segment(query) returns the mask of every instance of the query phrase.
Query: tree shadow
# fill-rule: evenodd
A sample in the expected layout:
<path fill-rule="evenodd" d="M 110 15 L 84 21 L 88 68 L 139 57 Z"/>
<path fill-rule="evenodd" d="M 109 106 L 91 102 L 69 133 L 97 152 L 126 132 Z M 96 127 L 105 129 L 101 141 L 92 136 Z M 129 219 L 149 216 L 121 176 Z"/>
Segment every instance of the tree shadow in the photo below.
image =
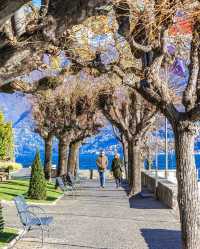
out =
<path fill-rule="evenodd" d="M 129 188 L 128 181 L 124 179 L 123 178 L 121 186 L 127 195 L 128 197 L 129 192 Z"/>
<path fill-rule="evenodd" d="M 138 195 L 130 197 L 129 200 L 129 204 L 130 208 L 139 209 L 169 209 L 168 207 L 163 204 L 159 201 L 154 199 L 155 198 L 145 198 L 141 197 L 138 193 Z"/>
<path fill-rule="evenodd" d="M 13 198 L 19 195 L 18 193 L 12 193 L 0 191 L 0 193 L 3 193 L 1 194 L 12 196 Z M 27 194 L 25 193 L 21 194 L 20 195 L 24 196 Z"/>
<path fill-rule="evenodd" d="M 15 181 L 9 180 L 7 183 L 9 185 L 13 185 L 17 186 L 28 187 L 28 183 L 25 179 L 23 184 L 22 181 L 18 182 L 17 183 L 17 179 L 16 181 L 14 180 Z M 6 184 L 6 182 L 4 183 Z"/>
<path fill-rule="evenodd" d="M 47 201 L 53 201 L 57 200 L 57 197 L 46 196 L 48 197 L 44 200 Z"/>
<path fill-rule="evenodd" d="M 3 192 L 4 188 L 6 190 L 19 191 L 25 191 L 24 189 L 20 189 L 18 188 L 17 190 L 17 186 L 13 187 L 15 186 L 12 187 L 12 186 L 7 187 L 9 186 L 0 186 L 0 188 Z"/>
<path fill-rule="evenodd" d="M 8 243 L 17 236 L 16 232 L 5 232 L 7 231 L 0 233 L 0 243 Z"/>
<path fill-rule="evenodd" d="M 169 208 L 159 201 L 151 197 L 145 198 L 140 195 L 140 194 L 137 194 L 137 195 L 129 197 L 129 204 L 130 208 L 139 209 L 169 209 Z M 125 179 L 122 183 L 122 186 L 128 197 L 129 193 L 129 188 L 128 184 L 126 180 Z"/>
<path fill-rule="evenodd" d="M 177 230 L 158 229 L 141 229 L 141 234 L 144 238 L 148 246 L 148 249 L 181 249 L 181 232 Z"/>
<path fill-rule="evenodd" d="M 4 192 L 0 191 L 0 193 L 5 194 L 3 195 L 7 195 L 13 197 L 11 200 L 12 200 L 16 197 L 20 195 L 22 196 L 29 201 L 37 201 L 35 202 L 43 201 L 52 202 L 58 199 L 56 198 L 58 197 L 48 196 L 47 197 L 45 200 L 31 199 L 27 196 L 27 192 L 19 194 L 20 193 L 14 193 Z"/>

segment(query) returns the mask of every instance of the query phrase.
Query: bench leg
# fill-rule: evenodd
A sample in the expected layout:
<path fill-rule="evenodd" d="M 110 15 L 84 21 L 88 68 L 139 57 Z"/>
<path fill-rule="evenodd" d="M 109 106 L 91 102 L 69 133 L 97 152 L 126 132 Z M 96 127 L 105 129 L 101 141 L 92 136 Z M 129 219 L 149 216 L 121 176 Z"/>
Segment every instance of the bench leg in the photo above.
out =
<path fill-rule="evenodd" d="M 44 230 L 43 226 L 40 226 L 42 234 L 42 247 L 44 244 Z"/>
<path fill-rule="evenodd" d="M 22 232 L 16 240 L 15 244 L 13 246 L 17 244 L 17 242 L 21 240 L 26 233 L 27 231 L 27 230 L 24 226 L 24 230 Z"/>

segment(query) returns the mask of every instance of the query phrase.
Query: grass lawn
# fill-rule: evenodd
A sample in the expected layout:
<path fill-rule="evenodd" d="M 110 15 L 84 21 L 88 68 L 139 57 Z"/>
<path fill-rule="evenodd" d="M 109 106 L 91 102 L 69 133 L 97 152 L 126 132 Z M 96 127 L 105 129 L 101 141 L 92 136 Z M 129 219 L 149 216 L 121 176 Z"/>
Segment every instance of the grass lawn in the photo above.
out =
<path fill-rule="evenodd" d="M 45 203 L 50 203 L 54 201 L 59 197 L 63 194 L 62 193 L 60 190 L 56 190 L 54 189 L 54 185 L 50 183 L 47 184 L 47 199 L 45 200 L 34 200 L 30 199 L 26 198 L 26 194 L 27 194 L 29 184 L 29 180 L 9 180 L 9 181 L 1 183 L 0 184 L 0 200 L 4 200 L 9 201 L 13 200 L 13 198 L 19 195 L 24 195 L 27 200 L 27 201 Z"/>
<path fill-rule="evenodd" d="M 0 233 L 0 248 L 1 248 L 5 247 L 8 243 L 18 235 L 18 231 L 15 229 L 9 228 L 5 228 L 3 233 Z"/>

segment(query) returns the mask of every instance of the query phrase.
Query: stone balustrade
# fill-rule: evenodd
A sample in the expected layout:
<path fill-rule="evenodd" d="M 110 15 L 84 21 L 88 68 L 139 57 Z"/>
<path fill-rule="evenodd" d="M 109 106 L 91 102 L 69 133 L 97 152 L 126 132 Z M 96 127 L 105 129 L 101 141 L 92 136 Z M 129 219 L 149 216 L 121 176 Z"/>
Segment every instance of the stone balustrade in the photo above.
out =
<path fill-rule="evenodd" d="M 173 209 L 177 209 L 178 208 L 177 195 L 177 185 L 168 181 L 169 180 L 162 179 L 164 180 L 159 181 L 156 189 L 156 197 L 167 206 Z"/>
<path fill-rule="evenodd" d="M 145 172 L 142 172 L 142 177 L 141 175 L 142 179 L 142 186 L 145 187 L 150 191 L 154 193 L 155 193 L 156 189 L 156 178 Z"/>
<path fill-rule="evenodd" d="M 164 178 L 160 177 L 156 177 L 150 173 L 146 172 L 142 172 L 142 186 L 146 188 L 150 191 L 155 194 L 155 197 L 163 203 L 170 208 L 175 209 L 179 208 L 178 207 L 177 198 L 177 185 Z"/>

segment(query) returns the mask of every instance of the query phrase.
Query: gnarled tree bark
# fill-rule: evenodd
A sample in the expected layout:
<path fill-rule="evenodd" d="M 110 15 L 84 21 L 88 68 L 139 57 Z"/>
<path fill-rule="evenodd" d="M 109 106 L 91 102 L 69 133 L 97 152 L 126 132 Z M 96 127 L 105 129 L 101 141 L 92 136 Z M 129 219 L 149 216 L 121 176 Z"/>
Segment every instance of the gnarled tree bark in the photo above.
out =
<path fill-rule="evenodd" d="M 130 195 L 136 195 L 141 192 L 141 171 L 142 167 L 141 150 L 141 145 L 142 145 L 141 141 L 137 140 L 133 138 L 133 139 L 128 141 L 128 176 L 130 188 Z"/>
<path fill-rule="evenodd" d="M 78 141 L 72 142 L 74 141 L 72 141 L 69 146 L 68 164 L 67 168 L 67 172 L 70 172 L 74 177 L 76 168 L 77 160 L 77 154 L 80 146 L 80 142 Z"/>
<path fill-rule="evenodd" d="M 44 169 L 45 179 L 49 181 L 51 180 L 51 174 L 52 158 L 52 140 L 53 136 L 50 134 L 44 139 L 45 143 L 45 152 Z"/>
<path fill-rule="evenodd" d="M 123 159 L 124 163 L 125 175 L 127 181 L 128 179 L 128 144 L 126 139 L 124 135 L 122 135 L 122 141 L 121 141 L 123 149 Z"/>
<path fill-rule="evenodd" d="M 69 145 L 69 143 L 66 137 L 62 137 L 62 135 L 59 139 L 59 152 L 58 161 L 57 176 L 61 176 L 65 174 L 67 170 L 67 149 Z"/>
<path fill-rule="evenodd" d="M 174 126 L 175 141 L 176 159 L 176 172 L 178 183 L 178 201 L 180 214 L 180 218 L 182 231 L 182 241 L 184 249 L 195 249 L 199 248 L 200 239 L 199 218 L 200 208 L 198 184 L 197 179 L 196 169 L 194 157 L 194 145 L 195 131 L 189 127 L 194 125 L 188 121 L 184 122 L 186 123 L 180 122 Z"/>

